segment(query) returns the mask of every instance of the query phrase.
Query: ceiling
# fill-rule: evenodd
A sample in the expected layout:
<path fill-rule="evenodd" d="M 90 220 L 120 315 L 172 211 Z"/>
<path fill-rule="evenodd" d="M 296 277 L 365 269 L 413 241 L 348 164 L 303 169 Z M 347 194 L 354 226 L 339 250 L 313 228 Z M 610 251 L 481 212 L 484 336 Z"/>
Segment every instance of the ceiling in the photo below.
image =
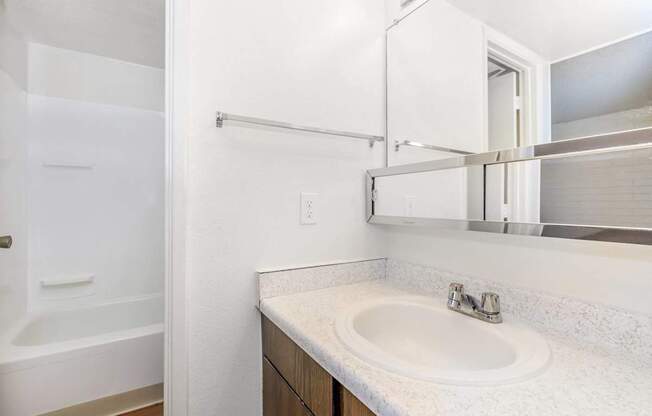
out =
<path fill-rule="evenodd" d="M 469 0 L 446 0 L 451 4 L 519 42 L 537 53 L 547 60 L 556 61 L 652 28 L 652 0 L 646 0 Z"/>
<path fill-rule="evenodd" d="M 8 16 L 16 27 L 23 31 L 26 37 L 31 41 L 61 48 L 74 50 L 159 68 L 164 68 L 165 46 L 165 0 L 4 0 Z"/>

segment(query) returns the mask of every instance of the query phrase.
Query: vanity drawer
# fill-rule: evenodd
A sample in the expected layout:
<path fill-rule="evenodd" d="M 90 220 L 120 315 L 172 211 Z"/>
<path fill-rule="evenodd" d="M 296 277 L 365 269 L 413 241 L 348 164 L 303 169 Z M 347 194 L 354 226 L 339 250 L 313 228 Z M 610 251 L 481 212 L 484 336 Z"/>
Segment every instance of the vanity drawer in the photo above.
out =
<path fill-rule="evenodd" d="M 263 354 L 270 362 L 298 395 L 315 416 L 333 416 L 333 378 L 318 364 L 268 319 L 262 316 L 262 325 Z"/>
<path fill-rule="evenodd" d="M 263 359 L 263 416 L 312 416 L 311 412 L 305 407 L 301 400 L 280 375 L 267 359 Z"/>

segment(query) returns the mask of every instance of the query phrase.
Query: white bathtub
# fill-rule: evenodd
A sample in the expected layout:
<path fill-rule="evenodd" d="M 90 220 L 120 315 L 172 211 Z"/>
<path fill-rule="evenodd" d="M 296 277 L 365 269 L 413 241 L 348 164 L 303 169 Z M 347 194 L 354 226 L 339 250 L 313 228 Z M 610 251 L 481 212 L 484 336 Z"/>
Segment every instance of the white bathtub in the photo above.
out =
<path fill-rule="evenodd" d="M 0 416 L 32 416 L 163 382 L 164 343 L 163 334 L 163 321 L 164 311 L 162 295 L 148 297 L 90 307 L 52 311 L 28 317 L 0 339 Z"/>

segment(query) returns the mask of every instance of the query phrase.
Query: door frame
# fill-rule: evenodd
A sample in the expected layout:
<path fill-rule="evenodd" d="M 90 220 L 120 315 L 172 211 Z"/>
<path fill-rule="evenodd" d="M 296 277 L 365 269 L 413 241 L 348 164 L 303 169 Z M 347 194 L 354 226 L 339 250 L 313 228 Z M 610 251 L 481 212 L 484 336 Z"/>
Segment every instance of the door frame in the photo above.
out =
<path fill-rule="evenodd" d="M 484 64 L 484 74 L 486 74 L 487 57 L 491 55 L 504 62 L 520 72 L 521 80 L 522 119 L 525 125 L 522 129 L 521 145 L 526 146 L 550 142 L 550 113 L 549 64 L 545 59 L 499 32 L 484 26 L 485 50 L 483 58 Z M 488 139 L 488 80 L 484 76 L 484 121 L 486 134 L 485 143 Z"/>
<path fill-rule="evenodd" d="M 509 65 L 520 73 L 521 118 L 520 135 L 520 146 L 528 146 L 550 142 L 551 132 L 550 87 L 550 63 L 537 54 L 503 34 L 484 25 L 484 53 L 483 57 L 484 69 L 484 112 L 484 147 L 488 150 L 489 128 L 488 92 L 489 86 L 487 75 L 487 57 L 492 56 Z M 512 221 L 539 218 L 540 209 L 539 202 L 539 174 L 536 166 L 519 164 L 514 166 L 513 173 L 514 186 L 511 187 L 514 191 L 512 212 L 522 213 L 522 218 L 511 219 Z"/>
<path fill-rule="evenodd" d="M 165 415 L 184 416 L 188 415 L 188 327 L 186 262 L 186 222 L 187 160 L 189 129 L 188 121 L 189 109 L 189 2 L 182 0 L 166 0 L 166 31 L 165 35 L 166 65 L 165 92 L 166 101 L 165 112 L 165 285 L 165 318 L 164 409 Z"/>

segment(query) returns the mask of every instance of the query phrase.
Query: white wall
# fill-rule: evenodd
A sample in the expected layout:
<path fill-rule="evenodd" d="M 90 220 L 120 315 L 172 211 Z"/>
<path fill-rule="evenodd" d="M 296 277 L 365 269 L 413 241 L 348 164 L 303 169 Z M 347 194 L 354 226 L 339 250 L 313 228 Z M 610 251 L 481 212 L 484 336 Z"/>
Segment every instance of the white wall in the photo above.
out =
<path fill-rule="evenodd" d="M 545 238 L 510 236 L 471 232 L 441 231 L 388 228 L 389 256 L 395 258 L 455 271 L 549 293 L 573 297 L 591 302 L 621 307 L 628 310 L 652 314 L 652 303 L 634 301 L 631 295 L 650 293 L 652 286 L 650 275 L 652 268 L 652 247 L 642 246 Z"/>
<path fill-rule="evenodd" d="M 0 331 L 25 312 L 27 305 L 27 187 L 26 176 L 27 152 L 26 129 L 26 94 L 25 90 L 27 71 L 27 44 L 9 23 L 0 4 L 0 235 L 13 235 L 14 245 L 11 250 L 0 250 Z"/>
<path fill-rule="evenodd" d="M 29 95 L 28 102 L 30 131 L 29 180 L 30 268 L 30 310 L 48 306 L 98 302 L 161 292 L 164 284 L 164 212 L 163 203 L 164 181 L 164 151 L 163 70 L 37 44 L 29 44 Z M 41 280 L 68 278 L 92 274 L 95 279 L 92 284 L 54 288 L 41 288 Z"/>
<path fill-rule="evenodd" d="M 383 145 L 370 149 L 365 141 L 237 126 L 231 123 L 221 130 L 215 129 L 214 120 L 216 110 L 337 129 L 383 135 L 383 55 L 384 22 L 383 7 L 373 0 L 287 0 L 271 2 L 217 2 L 205 0 L 192 2 L 191 69 L 192 134 L 189 140 L 188 242 L 190 398 L 191 415 L 256 415 L 261 413 L 261 348 L 259 315 L 254 306 L 257 295 L 255 269 L 260 268 L 380 256 L 385 253 L 382 229 L 365 224 L 364 170 L 383 165 Z M 299 225 L 299 195 L 301 191 L 319 192 L 319 223 L 308 227 Z"/>

